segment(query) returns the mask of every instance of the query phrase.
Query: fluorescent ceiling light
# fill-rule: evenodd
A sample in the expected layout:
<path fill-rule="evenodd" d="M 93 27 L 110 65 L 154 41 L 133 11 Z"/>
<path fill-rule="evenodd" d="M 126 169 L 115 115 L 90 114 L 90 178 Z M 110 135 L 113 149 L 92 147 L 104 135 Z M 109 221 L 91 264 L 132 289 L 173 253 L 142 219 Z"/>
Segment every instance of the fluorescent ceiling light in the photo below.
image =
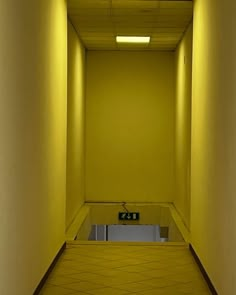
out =
<path fill-rule="evenodd" d="M 117 36 L 116 38 L 116 42 L 119 43 L 149 43 L 150 41 L 150 37 L 148 36 L 142 37 L 144 36 Z"/>

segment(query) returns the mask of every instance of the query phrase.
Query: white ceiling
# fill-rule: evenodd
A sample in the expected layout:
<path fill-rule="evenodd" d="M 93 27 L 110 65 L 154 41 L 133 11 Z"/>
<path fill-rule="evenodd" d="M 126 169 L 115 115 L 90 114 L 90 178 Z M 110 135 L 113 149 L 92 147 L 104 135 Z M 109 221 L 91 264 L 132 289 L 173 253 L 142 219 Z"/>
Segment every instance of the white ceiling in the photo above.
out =
<path fill-rule="evenodd" d="M 129 50 L 133 49 L 144 50 L 174 50 L 181 39 L 185 30 L 192 19 L 193 9 L 193 5 L 192 1 L 149 0 L 68 0 L 68 11 L 69 17 L 86 48 L 90 50 Z M 149 45 L 130 45 L 124 44 L 120 45 L 116 44 L 116 35 L 147 36 L 151 36 L 151 41 Z"/>

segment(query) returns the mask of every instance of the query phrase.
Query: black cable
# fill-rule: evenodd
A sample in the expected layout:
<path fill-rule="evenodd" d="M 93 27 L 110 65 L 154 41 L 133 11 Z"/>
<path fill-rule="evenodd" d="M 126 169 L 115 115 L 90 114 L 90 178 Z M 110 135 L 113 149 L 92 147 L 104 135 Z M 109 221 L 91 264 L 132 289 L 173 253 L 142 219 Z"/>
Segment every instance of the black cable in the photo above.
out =
<path fill-rule="evenodd" d="M 126 202 L 123 202 L 122 206 L 127 213 L 130 213 L 126 206 Z"/>

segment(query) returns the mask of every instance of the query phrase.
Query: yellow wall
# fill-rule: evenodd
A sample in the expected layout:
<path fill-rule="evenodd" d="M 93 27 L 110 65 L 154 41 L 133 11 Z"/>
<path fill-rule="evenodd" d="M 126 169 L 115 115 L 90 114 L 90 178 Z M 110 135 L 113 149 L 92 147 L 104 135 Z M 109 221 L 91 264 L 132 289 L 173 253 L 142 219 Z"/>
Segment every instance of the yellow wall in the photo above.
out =
<path fill-rule="evenodd" d="M 67 89 L 66 85 L 67 65 L 67 36 L 67 21 L 65 0 L 42 0 L 34 1 L 28 0 L 16 1 L 0 1 L 0 132 L 0 234 L 1 238 L 0 249 L 0 295 L 31 295 L 60 248 L 64 242 L 65 223 L 66 135 L 66 103 Z"/>
<path fill-rule="evenodd" d="M 68 116 L 67 139 L 67 191 L 66 214 L 66 226 L 68 227 L 74 219 L 76 214 L 84 202 L 84 170 L 85 166 L 84 157 L 84 107 L 85 85 L 85 50 L 74 29 L 69 20 L 68 22 Z"/>
<path fill-rule="evenodd" d="M 103 52 L 89 51 L 87 55 L 86 119 L 86 201 L 93 201 L 167 202 L 173 200 L 174 168 L 174 52 Z"/>
<path fill-rule="evenodd" d="M 236 126 L 235 122 L 236 114 L 236 64 L 235 57 L 236 41 L 234 29 L 236 25 L 235 13 L 236 9 L 236 2 L 232 0 L 225 1 L 219 0 L 196 0 L 194 4 L 194 25 L 193 76 L 192 125 L 192 138 L 191 199 L 191 222 L 192 244 L 220 295 L 227 295 L 236 294 L 236 270 L 235 266 L 236 258 L 235 252 L 236 246 L 236 200 L 235 196 L 236 162 Z"/>
<path fill-rule="evenodd" d="M 175 60 L 176 58 L 176 131 L 176 139 L 175 143 L 176 161 L 176 187 L 174 203 L 188 228 L 190 227 L 190 172 L 191 150 L 191 110 L 192 88 L 192 25 L 191 23 L 176 51 Z"/>

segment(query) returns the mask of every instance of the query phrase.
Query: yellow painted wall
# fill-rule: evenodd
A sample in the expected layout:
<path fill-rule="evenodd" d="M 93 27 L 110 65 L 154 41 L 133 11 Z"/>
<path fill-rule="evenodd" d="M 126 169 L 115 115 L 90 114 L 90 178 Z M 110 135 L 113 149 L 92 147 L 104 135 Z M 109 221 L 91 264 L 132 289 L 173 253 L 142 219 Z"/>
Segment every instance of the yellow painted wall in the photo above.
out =
<path fill-rule="evenodd" d="M 84 202 L 84 184 L 85 180 L 84 175 L 85 162 L 84 153 L 85 155 L 84 146 L 84 109 L 85 87 L 85 50 L 79 38 L 69 20 L 68 22 L 68 115 L 67 138 L 67 191 L 66 214 L 66 226 L 68 227 L 75 217 L 78 211 Z"/>
<path fill-rule="evenodd" d="M 34 1 L 28 0 L 16 1 L 0 1 L 0 132 L 0 234 L 1 238 L 0 249 L 0 295 L 32 295 L 36 287 L 47 269 L 64 242 L 65 224 L 66 137 L 66 105 L 67 89 L 66 85 L 67 67 L 67 24 L 66 3 L 62 0 L 42 0 Z"/>
<path fill-rule="evenodd" d="M 193 28 L 191 23 L 176 51 L 175 59 L 176 65 L 176 138 L 175 142 L 176 162 L 176 187 L 174 203 L 188 228 L 190 227 L 190 173 L 191 151 L 191 111 L 192 89 L 192 30 Z"/>
<path fill-rule="evenodd" d="M 232 0 L 223 1 L 219 0 L 196 0 L 194 4 L 193 65 L 193 89 L 192 112 L 192 138 L 191 199 L 191 225 L 192 243 L 217 290 L 219 295 L 227 295 L 236 294 L 236 270 L 235 266 L 236 258 L 235 252 L 236 246 L 236 200 L 235 196 L 236 162 L 236 126 L 235 122 L 236 114 L 236 64 L 235 57 L 236 41 L 235 34 L 236 20 L 235 16 L 236 2 Z"/>
<path fill-rule="evenodd" d="M 96 201 L 157 202 L 168 202 L 173 200 L 174 172 L 174 72 L 174 52 L 118 52 L 88 51 L 87 56 L 86 120 L 86 201 Z"/>

